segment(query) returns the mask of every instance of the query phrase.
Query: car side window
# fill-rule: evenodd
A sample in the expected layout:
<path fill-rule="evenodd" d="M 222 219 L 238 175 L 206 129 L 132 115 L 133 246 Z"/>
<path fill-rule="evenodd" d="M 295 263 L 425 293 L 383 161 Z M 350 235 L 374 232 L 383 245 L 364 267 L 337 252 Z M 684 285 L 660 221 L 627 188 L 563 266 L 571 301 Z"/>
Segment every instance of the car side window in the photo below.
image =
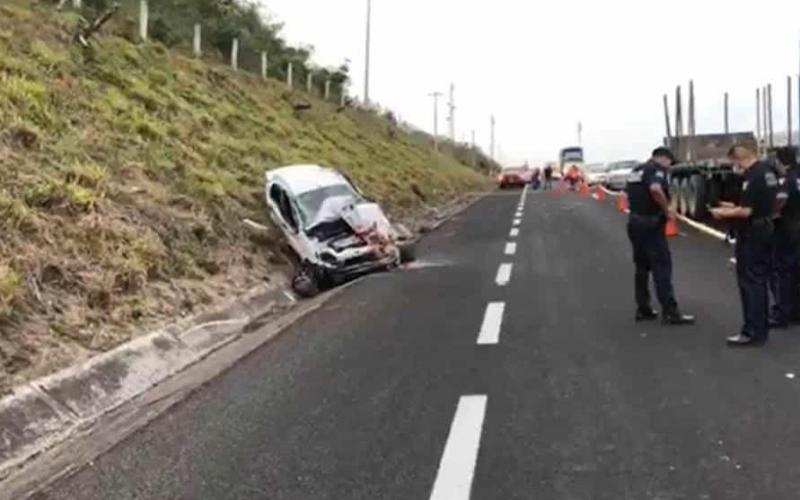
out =
<path fill-rule="evenodd" d="M 291 202 L 286 192 L 278 185 L 274 184 L 270 189 L 270 197 L 272 200 L 278 207 L 282 218 L 295 232 L 298 231 L 298 226 L 296 217 L 292 208 Z"/>

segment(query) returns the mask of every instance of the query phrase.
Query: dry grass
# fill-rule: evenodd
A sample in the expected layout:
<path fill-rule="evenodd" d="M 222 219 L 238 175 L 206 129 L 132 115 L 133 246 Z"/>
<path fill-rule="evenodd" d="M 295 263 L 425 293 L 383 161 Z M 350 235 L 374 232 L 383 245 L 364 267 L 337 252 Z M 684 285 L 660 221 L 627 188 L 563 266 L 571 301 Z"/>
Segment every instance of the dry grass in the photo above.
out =
<path fill-rule="evenodd" d="M 292 95 L 284 86 L 173 54 L 158 45 L 138 46 L 112 34 L 100 38 L 90 52 L 69 44 L 75 16 L 54 13 L 50 7 L 31 7 L 21 0 L 10 0 L 0 8 L 0 232 L 0 391 L 28 377 L 50 372 L 79 357 L 110 348 L 161 321 L 183 315 L 257 283 L 278 265 L 277 250 L 251 240 L 240 222 L 245 217 L 266 222 L 262 191 L 264 170 L 285 164 L 309 162 L 340 166 L 370 195 L 399 217 L 486 186 L 486 180 L 449 156 L 432 153 L 422 140 L 393 129 L 389 122 L 368 113 L 352 110 L 340 113 L 332 106 L 315 100 L 311 112 L 294 112 Z"/>

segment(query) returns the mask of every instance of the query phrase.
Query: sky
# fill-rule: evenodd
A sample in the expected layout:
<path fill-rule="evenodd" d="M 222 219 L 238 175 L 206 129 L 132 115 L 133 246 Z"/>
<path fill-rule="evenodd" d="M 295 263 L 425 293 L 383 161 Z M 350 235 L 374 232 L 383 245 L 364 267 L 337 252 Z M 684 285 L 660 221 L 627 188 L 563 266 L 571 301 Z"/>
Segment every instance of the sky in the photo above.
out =
<path fill-rule="evenodd" d="M 787 76 L 793 75 L 794 126 L 797 131 L 798 106 L 797 73 L 800 66 L 800 3 L 796 0 L 762 0 L 755 2 L 728 0 L 490 0 L 373 0 L 373 28 L 370 89 L 371 99 L 395 111 L 402 119 L 426 130 L 433 131 L 433 101 L 428 95 L 436 90 L 446 94 L 451 83 L 455 84 L 457 140 L 469 140 L 472 129 L 481 148 L 490 149 L 490 115 L 495 114 L 498 159 L 507 164 L 556 160 L 559 149 L 577 143 L 577 122 L 583 123 L 583 144 L 588 162 L 645 158 L 665 135 L 662 95 L 668 93 L 672 108 L 676 85 L 683 85 L 685 101 L 689 79 L 695 82 L 698 133 L 723 131 L 723 94 L 731 94 L 730 127 L 737 132 L 756 129 L 755 89 L 772 82 L 774 132 L 787 130 Z M 285 24 L 284 35 L 290 43 L 314 46 L 316 63 L 335 66 L 350 58 L 353 82 L 351 93 L 362 97 L 364 82 L 366 0 L 259 0 L 269 15 Z M 440 105 L 439 133 L 447 133 L 445 98 Z"/>

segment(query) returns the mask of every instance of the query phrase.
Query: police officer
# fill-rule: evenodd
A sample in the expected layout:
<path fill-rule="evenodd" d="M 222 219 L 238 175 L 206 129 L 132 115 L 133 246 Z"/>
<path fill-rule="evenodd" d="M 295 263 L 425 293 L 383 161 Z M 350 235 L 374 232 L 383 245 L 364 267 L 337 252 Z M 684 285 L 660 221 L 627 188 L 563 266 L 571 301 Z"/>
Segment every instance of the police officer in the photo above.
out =
<path fill-rule="evenodd" d="M 771 264 L 771 241 L 774 229 L 772 217 L 774 212 L 778 180 L 774 170 L 766 163 L 758 161 L 754 152 L 741 144 L 730 148 L 728 156 L 734 167 L 745 172 L 740 204 L 722 203 L 720 207 L 710 209 L 715 219 L 735 220 L 736 237 L 736 268 L 744 319 L 744 324 L 740 333 L 727 339 L 729 346 L 761 346 L 768 340 L 769 322 L 768 282 Z"/>
<path fill-rule="evenodd" d="M 790 321 L 797 320 L 798 252 L 800 248 L 800 181 L 798 177 L 797 150 L 791 146 L 778 149 L 776 156 L 778 171 L 781 178 L 779 182 L 778 199 L 779 216 L 775 219 L 775 232 L 773 237 L 772 270 L 770 278 L 770 290 L 774 300 L 770 320 L 770 328 L 787 328 Z"/>
<path fill-rule="evenodd" d="M 649 288 L 649 276 L 653 275 L 658 299 L 662 308 L 662 320 L 664 324 L 675 325 L 693 324 L 695 320 L 693 316 L 680 314 L 673 287 L 671 254 L 665 231 L 666 220 L 674 220 L 676 215 L 670 204 L 667 169 L 676 162 L 674 156 L 668 148 L 660 147 L 653 151 L 651 159 L 633 170 L 629 177 L 626 189 L 629 201 L 630 215 L 628 226 L 628 235 L 633 247 L 635 267 L 635 296 L 637 305 L 636 322 L 658 319 L 658 315 L 651 307 Z"/>

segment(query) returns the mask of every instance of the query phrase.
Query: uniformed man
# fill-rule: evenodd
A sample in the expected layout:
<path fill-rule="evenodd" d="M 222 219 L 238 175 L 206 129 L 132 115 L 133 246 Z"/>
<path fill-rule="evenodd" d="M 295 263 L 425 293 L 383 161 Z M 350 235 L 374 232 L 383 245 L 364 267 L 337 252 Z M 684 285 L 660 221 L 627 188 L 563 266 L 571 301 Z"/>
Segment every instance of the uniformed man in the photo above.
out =
<path fill-rule="evenodd" d="M 658 314 L 652 309 L 649 288 L 650 273 L 653 275 L 657 296 L 662 309 L 661 316 L 664 324 L 677 325 L 693 324 L 696 319 L 692 316 L 684 315 L 680 313 L 674 294 L 672 279 L 672 264 L 670 250 L 665 231 L 665 225 L 668 220 L 674 220 L 676 216 L 675 212 L 670 206 L 668 178 L 668 168 L 676 162 L 674 156 L 668 148 L 660 147 L 654 151 L 650 160 L 634 169 L 628 179 L 626 191 L 628 196 L 630 212 L 628 227 L 628 235 L 633 247 L 635 267 L 635 295 L 637 306 L 635 318 L 637 322 L 658 319 Z"/>
<path fill-rule="evenodd" d="M 765 163 L 758 161 L 754 152 L 741 144 L 731 148 L 728 154 L 730 160 L 734 167 L 745 172 L 740 204 L 724 203 L 719 207 L 710 209 L 715 219 L 735 220 L 736 237 L 736 267 L 744 320 L 744 324 L 740 333 L 727 339 L 729 346 L 761 346 L 768 340 L 769 320 L 768 283 L 771 264 L 771 240 L 774 229 L 773 217 L 778 183 L 777 177 L 773 169 Z"/>
<path fill-rule="evenodd" d="M 800 249 L 800 181 L 798 177 L 797 150 L 792 147 L 784 147 L 777 150 L 776 159 L 779 175 L 778 203 L 779 215 L 775 221 L 775 232 L 773 237 L 772 270 L 770 278 L 770 289 L 774 301 L 771 313 L 770 328 L 787 328 L 790 321 L 797 320 L 798 253 Z"/>

